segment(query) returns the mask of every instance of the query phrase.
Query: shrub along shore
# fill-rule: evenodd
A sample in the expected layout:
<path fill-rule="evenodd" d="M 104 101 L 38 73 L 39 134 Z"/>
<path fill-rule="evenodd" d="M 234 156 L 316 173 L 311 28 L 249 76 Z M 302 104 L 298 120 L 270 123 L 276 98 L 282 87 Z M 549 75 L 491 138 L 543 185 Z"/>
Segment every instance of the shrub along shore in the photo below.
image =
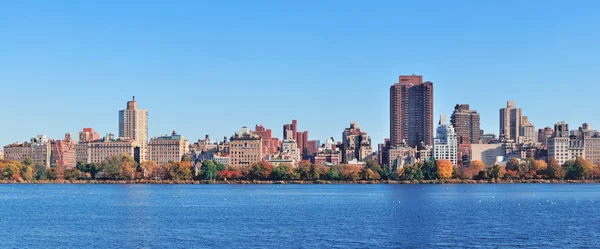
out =
<path fill-rule="evenodd" d="M 528 159 L 523 160 L 511 159 L 505 166 L 499 165 L 486 166 L 480 161 L 473 161 L 457 166 L 446 160 L 430 160 L 394 169 L 386 165 L 379 165 L 375 160 L 369 160 L 363 165 L 344 164 L 331 166 L 317 165 L 307 161 L 300 162 L 296 167 L 286 164 L 275 165 L 264 161 L 241 167 L 228 167 L 209 161 L 196 165 L 190 161 L 189 157 L 184 157 L 181 162 L 171 162 L 160 166 L 151 161 L 145 161 L 138 165 L 131 156 L 125 154 L 108 157 L 100 164 L 78 163 L 76 167 L 67 168 L 60 166 L 48 168 L 42 165 L 36 165 L 27 157 L 23 162 L 11 161 L 0 161 L 0 183 L 64 183 L 87 184 L 351 184 L 419 184 L 461 183 L 465 184 L 484 183 L 600 183 L 600 168 L 580 157 L 574 160 L 568 161 L 561 165 L 554 159 L 547 161 Z"/>

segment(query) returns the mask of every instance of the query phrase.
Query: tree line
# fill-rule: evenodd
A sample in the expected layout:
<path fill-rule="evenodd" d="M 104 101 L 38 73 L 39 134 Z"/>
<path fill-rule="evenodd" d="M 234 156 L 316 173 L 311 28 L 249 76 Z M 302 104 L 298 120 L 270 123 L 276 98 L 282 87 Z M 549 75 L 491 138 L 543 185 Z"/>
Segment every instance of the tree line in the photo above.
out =
<path fill-rule="evenodd" d="M 161 166 L 152 161 L 145 161 L 139 164 L 129 155 L 125 154 L 107 157 L 101 164 L 79 162 L 75 168 L 54 167 L 48 168 L 42 165 L 34 165 L 29 157 L 22 162 L 10 161 L 0 161 L 0 180 L 26 181 L 81 180 L 150 180 L 185 181 L 226 181 L 230 180 L 241 181 L 343 181 L 348 182 L 389 180 L 418 182 L 425 181 L 454 179 L 463 180 L 512 181 L 538 179 L 577 180 L 600 179 L 600 172 L 599 167 L 580 157 L 574 160 L 568 161 L 561 166 L 554 158 L 548 161 L 528 159 L 520 160 L 510 159 L 505 166 L 500 165 L 486 166 L 480 161 L 473 161 L 462 166 L 453 166 L 449 160 L 442 160 L 419 162 L 394 171 L 387 165 L 380 165 L 374 160 L 367 161 L 365 165 L 356 165 L 344 164 L 329 166 L 313 164 L 309 161 L 301 161 L 296 168 L 286 164 L 273 165 L 265 160 L 245 167 L 229 167 L 210 161 L 204 161 L 197 169 L 187 156 L 180 162 L 170 162 Z"/>

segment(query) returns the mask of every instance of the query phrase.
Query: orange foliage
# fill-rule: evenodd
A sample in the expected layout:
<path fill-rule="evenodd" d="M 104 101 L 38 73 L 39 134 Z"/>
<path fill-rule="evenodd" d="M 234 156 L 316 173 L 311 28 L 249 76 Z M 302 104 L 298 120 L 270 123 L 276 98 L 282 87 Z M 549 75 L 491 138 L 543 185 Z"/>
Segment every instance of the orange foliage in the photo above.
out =
<path fill-rule="evenodd" d="M 452 177 L 453 171 L 453 167 L 452 163 L 448 160 L 437 160 L 436 163 L 437 168 L 439 176 L 442 179 L 449 179 Z"/>

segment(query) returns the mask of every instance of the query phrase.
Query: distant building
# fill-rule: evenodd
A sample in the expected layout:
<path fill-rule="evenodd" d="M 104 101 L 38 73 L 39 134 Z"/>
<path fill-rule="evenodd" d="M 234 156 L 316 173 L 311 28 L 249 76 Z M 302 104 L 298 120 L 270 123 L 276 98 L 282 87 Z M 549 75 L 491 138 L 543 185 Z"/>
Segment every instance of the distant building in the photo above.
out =
<path fill-rule="evenodd" d="M 185 140 L 183 136 L 176 133 L 174 130 L 171 135 L 165 135 L 160 137 L 156 137 L 151 139 L 148 145 L 149 156 L 149 160 L 156 162 L 160 166 L 164 165 L 170 162 L 181 162 L 183 156 L 189 153 L 189 144 L 187 140 Z"/>
<path fill-rule="evenodd" d="M 132 100 L 127 102 L 127 108 L 119 111 L 119 137 L 132 139 L 134 142 L 134 147 L 139 147 L 140 160 L 143 161 L 147 160 L 148 154 L 147 148 L 148 142 L 148 111 L 139 109 L 135 100 L 134 96 Z"/>
<path fill-rule="evenodd" d="M 319 140 L 309 140 L 308 143 L 308 151 L 307 155 L 308 157 L 312 157 L 316 155 L 318 152 L 318 148 L 320 147 L 320 143 Z"/>
<path fill-rule="evenodd" d="M 216 163 L 221 164 L 225 166 L 230 166 L 231 162 L 231 158 L 229 156 L 215 155 L 214 155 L 212 160 Z"/>
<path fill-rule="evenodd" d="M 256 135 L 260 137 L 262 141 L 263 155 L 266 156 L 272 155 L 278 152 L 281 145 L 281 141 L 277 138 L 272 137 L 272 131 L 273 130 L 264 128 L 262 125 L 256 125 L 255 130 Z"/>
<path fill-rule="evenodd" d="M 389 148 L 388 152 L 389 154 L 387 163 L 393 171 L 397 171 L 402 168 L 409 165 L 415 164 L 417 161 L 417 150 L 414 148 L 402 146 L 393 146 Z"/>
<path fill-rule="evenodd" d="M 216 152 L 218 147 L 218 143 L 215 141 L 211 141 L 211 140 L 208 134 L 206 134 L 204 139 L 198 139 L 198 141 L 197 142 L 190 145 L 190 149 L 200 152 Z"/>
<path fill-rule="evenodd" d="M 511 140 L 519 143 L 519 138 L 521 135 L 521 124 L 522 112 L 521 108 L 516 108 L 514 101 L 507 101 L 507 108 L 500 108 L 500 137 L 505 140 Z"/>
<path fill-rule="evenodd" d="M 283 127 L 283 139 L 292 139 L 296 141 L 297 129 L 297 120 L 292 120 L 292 123 L 290 124 L 285 124 Z M 287 131 L 291 131 L 291 133 L 287 133 L 289 132 Z M 291 134 L 291 136 L 287 136 L 290 135 Z"/>
<path fill-rule="evenodd" d="M 125 154 L 133 157 L 136 162 L 140 163 L 139 152 L 139 148 L 136 154 L 136 147 L 134 141 L 128 138 L 115 138 L 113 134 L 107 134 L 109 135 L 100 140 L 94 141 L 87 144 L 87 163 L 94 163 L 99 164 L 103 162 L 106 158 L 117 155 L 121 155 Z"/>
<path fill-rule="evenodd" d="M 538 142 L 538 135 L 537 130 L 536 130 L 534 125 L 530 123 L 527 116 L 522 116 L 521 121 L 521 129 L 519 143 L 524 144 L 534 144 Z"/>
<path fill-rule="evenodd" d="M 342 160 L 345 164 L 355 159 L 360 162 L 364 162 L 370 158 L 368 157 L 372 154 L 371 140 L 367 133 L 362 131 L 361 130 L 357 122 L 351 122 L 349 128 L 346 128 L 342 134 Z"/>
<path fill-rule="evenodd" d="M 51 142 L 51 166 L 62 166 L 68 168 L 72 168 L 76 166 L 76 143 L 73 139 L 71 133 L 66 133 L 64 140 L 56 140 Z"/>
<path fill-rule="evenodd" d="M 332 151 L 328 151 L 330 152 L 319 152 L 313 159 L 313 163 L 319 165 L 337 165 L 341 163 L 341 156 L 340 152 Z"/>
<path fill-rule="evenodd" d="M 302 160 L 301 152 L 296 143 L 293 139 L 284 139 L 281 146 L 280 152 L 276 155 L 269 158 L 269 162 L 274 163 L 289 163 L 291 166 L 296 167 L 298 163 Z"/>
<path fill-rule="evenodd" d="M 496 162 L 504 160 L 505 153 L 505 149 L 503 144 L 472 144 L 470 149 L 471 149 L 470 153 L 472 161 L 477 160 L 481 161 L 487 166 L 493 166 Z"/>
<path fill-rule="evenodd" d="M 4 160 L 4 151 L 0 151 L 0 161 Z"/>
<path fill-rule="evenodd" d="M 18 161 L 23 162 L 26 158 L 30 158 L 34 164 L 43 166 L 50 167 L 51 159 L 51 144 L 45 135 L 39 135 L 30 139 L 29 143 L 26 142 L 21 144 L 17 143 L 11 144 L 4 147 L 4 156 L 5 160 L 14 161 Z"/>
<path fill-rule="evenodd" d="M 484 144 L 489 144 L 494 142 L 498 139 L 497 138 L 495 134 L 483 134 L 481 138 L 481 143 Z"/>
<path fill-rule="evenodd" d="M 468 104 L 457 104 L 451 117 L 451 124 L 454 128 L 456 133 L 459 144 L 475 144 L 480 142 L 481 135 L 480 122 L 480 114 L 475 110 L 470 110 Z"/>
<path fill-rule="evenodd" d="M 458 149 L 458 144 L 454 128 L 450 125 L 445 124 L 445 118 L 443 115 L 440 119 L 439 125 L 436 132 L 437 136 L 434 140 L 432 155 L 433 159 L 438 160 L 443 159 L 451 161 L 453 165 L 457 165 L 458 161 L 457 155 Z"/>
<path fill-rule="evenodd" d="M 539 129 L 538 132 L 538 142 L 545 146 L 547 146 L 547 142 L 548 138 L 552 137 L 554 132 L 554 130 L 550 127 L 546 127 L 542 129 Z"/>
<path fill-rule="evenodd" d="M 231 165 L 235 167 L 248 166 L 252 164 L 260 162 L 263 159 L 261 138 L 257 135 L 250 132 L 247 127 L 242 127 L 241 131 L 234 134 L 230 139 L 230 149 Z"/>
<path fill-rule="evenodd" d="M 390 88 L 390 136 L 391 146 L 398 146 L 405 140 L 409 147 L 433 144 L 433 100 L 433 82 L 423 82 L 423 76 L 418 76 L 413 74 L 412 76 L 399 76 L 399 82 L 394 84 Z"/>
<path fill-rule="evenodd" d="M 563 164 L 567 161 L 576 159 L 578 157 L 585 157 L 585 149 L 584 140 L 575 136 L 571 137 L 570 134 L 567 123 L 563 121 L 555 124 L 554 135 L 547 140 L 548 154 L 548 158 L 552 159 L 556 159 L 558 163 Z"/>
<path fill-rule="evenodd" d="M 301 153 L 301 157 L 304 159 L 308 158 L 308 131 L 305 131 L 301 132 L 297 132 L 296 137 L 296 139 L 297 145 Z"/>

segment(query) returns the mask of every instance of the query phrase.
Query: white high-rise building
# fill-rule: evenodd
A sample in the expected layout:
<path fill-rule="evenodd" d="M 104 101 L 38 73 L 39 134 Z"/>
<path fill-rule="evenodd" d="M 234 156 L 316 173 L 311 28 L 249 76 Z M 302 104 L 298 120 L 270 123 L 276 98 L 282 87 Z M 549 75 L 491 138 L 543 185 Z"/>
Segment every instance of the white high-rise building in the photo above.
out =
<path fill-rule="evenodd" d="M 139 147 L 140 149 L 140 162 L 147 160 L 148 156 L 148 152 L 147 148 L 148 144 L 148 111 L 139 109 L 138 110 L 137 103 L 134 96 L 132 100 L 127 102 L 127 109 L 119 111 L 119 137 L 132 139 L 134 142 L 134 146 Z"/>
<path fill-rule="evenodd" d="M 439 125 L 437 129 L 436 136 L 432 150 L 432 156 L 434 160 L 446 159 L 450 161 L 455 165 L 457 164 L 457 157 L 458 143 L 455 131 L 452 125 L 445 124 L 445 117 L 443 114 L 440 119 Z"/>

